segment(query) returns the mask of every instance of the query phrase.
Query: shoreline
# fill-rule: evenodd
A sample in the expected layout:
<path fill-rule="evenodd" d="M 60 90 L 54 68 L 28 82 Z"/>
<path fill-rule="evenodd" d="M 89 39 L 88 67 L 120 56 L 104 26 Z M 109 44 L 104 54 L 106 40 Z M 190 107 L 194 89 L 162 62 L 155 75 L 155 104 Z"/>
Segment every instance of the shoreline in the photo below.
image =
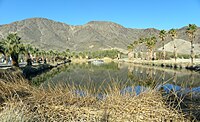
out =
<path fill-rule="evenodd" d="M 175 63 L 173 59 L 171 60 L 157 60 L 151 61 L 138 59 L 134 60 L 124 59 L 116 59 L 112 61 L 117 62 L 123 62 L 136 64 L 145 65 L 152 66 L 156 66 L 164 68 L 182 69 L 186 69 L 188 70 L 200 72 L 200 59 L 198 59 L 196 63 L 192 66 L 190 64 L 190 60 L 188 59 L 178 59 L 176 63 Z"/>

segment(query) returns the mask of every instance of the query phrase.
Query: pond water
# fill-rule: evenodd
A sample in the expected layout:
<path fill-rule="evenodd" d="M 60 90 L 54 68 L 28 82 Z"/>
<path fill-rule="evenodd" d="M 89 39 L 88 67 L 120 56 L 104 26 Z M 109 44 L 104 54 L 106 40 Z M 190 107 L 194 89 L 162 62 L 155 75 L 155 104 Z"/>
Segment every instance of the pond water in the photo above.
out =
<path fill-rule="evenodd" d="M 49 83 L 60 84 L 58 83 L 81 85 L 89 84 L 87 85 L 93 84 L 92 88 L 93 87 L 97 88 L 103 84 L 106 86 L 104 83 L 109 84 L 113 82 L 113 81 L 123 85 L 124 84 L 128 85 L 123 90 L 122 88 L 122 92 L 128 92 L 132 90 L 130 86 L 135 86 L 136 93 L 140 93 L 143 89 L 145 89 L 150 86 L 153 86 L 159 88 L 163 87 L 165 91 L 169 92 L 169 91 L 173 89 L 175 91 L 179 90 L 183 90 L 183 92 L 193 91 L 194 92 L 200 92 L 200 73 L 198 72 L 191 71 L 187 70 L 176 70 L 167 68 L 155 67 L 140 65 L 125 63 L 107 63 L 109 64 L 103 63 L 98 65 L 92 64 L 88 63 L 90 64 L 70 64 L 66 66 L 65 66 L 64 70 L 61 71 L 44 82 L 43 85 Z"/>

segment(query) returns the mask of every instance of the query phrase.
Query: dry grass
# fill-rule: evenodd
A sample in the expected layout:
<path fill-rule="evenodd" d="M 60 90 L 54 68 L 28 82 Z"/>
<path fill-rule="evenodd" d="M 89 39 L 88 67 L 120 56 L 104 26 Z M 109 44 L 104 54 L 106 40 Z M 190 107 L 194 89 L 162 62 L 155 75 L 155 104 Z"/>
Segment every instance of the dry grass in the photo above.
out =
<path fill-rule="evenodd" d="M 168 106 L 164 99 L 162 97 L 161 93 L 155 90 L 149 90 L 144 92 L 137 96 L 129 93 L 121 95 L 120 91 L 120 87 L 116 84 L 110 85 L 103 98 L 99 99 L 92 93 L 97 90 L 89 90 L 85 87 L 81 88 L 70 85 L 62 85 L 53 87 L 39 88 L 31 86 L 23 78 L 17 82 L 6 82 L 0 79 L 0 95 L 1 101 L 0 116 L 0 120 L 4 122 L 17 121 L 23 122 L 28 121 L 39 121 L 37 122 L 46 121 L 90 121 L 97 122 L 95 121 L 123 122 L 136 121 L 140 122 L 147 121 L 188 121 L 182 113 Z M 80 89 L 81 91 L 85 91 L 85 95 L 80 95 L 75 92 L 76 89 Z"/>

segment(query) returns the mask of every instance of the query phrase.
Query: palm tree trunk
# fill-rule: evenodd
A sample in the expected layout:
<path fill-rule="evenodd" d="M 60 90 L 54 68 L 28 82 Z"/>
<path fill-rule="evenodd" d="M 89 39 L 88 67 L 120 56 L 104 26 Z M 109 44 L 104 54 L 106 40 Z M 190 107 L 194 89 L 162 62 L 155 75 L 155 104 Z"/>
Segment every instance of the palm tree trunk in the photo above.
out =
<path fill-rule="evenodd" d="M 32 62 L 31 55 L 29 52 L 27 55 L 27 65 L 32 66 Z"/>
<path fill-rule="evenodd" d="M 138 59 L 138 52 L 135 52 L 135 59 Z"/>
<path fill-rule="evenodd" d="M 165 71 L 163 71 L 162 74 L 162 81 L 166 80 L 165 79 Z"/>
<path fill-rule="evenodd" d="M 149 60 L 152 60 L 153 52 L 153 50 L 151 48 L 149 52 L 150 52 Z"/>
<path fill-rule="evenodd" d="M 191 42 L 191 64 L 193 67 L 195 55 L 194 54 L 194 46 L 193 41 L 194 43 L 194 37 L 192 37 Z"/>
<path fill-rule="evenodd" d="M 145 56 L 146 60 L 149 60 L 149 51 L 147 51 Z"/>
<path fill-rule="evenodd" d="M 177 82 L 177 73 L 175 71 L 173 77 L 173 82 L 177 83 L 175 82 Z"/>
<path fill-rule="evenodd" d="M 157 55 L 155 51 L 153 51 L 153 59 L 156 60 L 157 56 L 156 58 Z"/>
<path fill-rule="evenodd" d="M 18 58 L 18 53 L 12 53 L 11 55 L 12 61 L 12 65 L 18 67 L 19 67 Z"/>
<path fill-rule="evenodd" d="M 163 50 L 162 48 L 163 52 L 163 60 L 165 60 L 165 52 L 164 43 L 164 39 L 163 42 Z"/>
<path fill-rule="evenodd" d="M 5 53 L 4 58 L 5 56 L 4 61 L 7 65 L 8 63 L 8 59 L 9 59 L 8 55 L 7 56 Z"/>
<path fill-rule="evenodd" d="M 175 64 L 177 60 L 177 48 L 175 43 L 175 39 L 173 39 L 174 41 L 174 52 Z"/>
<path fill-rule="evenodd" d="M 143 52 L 141 50 L 140 55 L 141 60 L 143 60 Z"/>

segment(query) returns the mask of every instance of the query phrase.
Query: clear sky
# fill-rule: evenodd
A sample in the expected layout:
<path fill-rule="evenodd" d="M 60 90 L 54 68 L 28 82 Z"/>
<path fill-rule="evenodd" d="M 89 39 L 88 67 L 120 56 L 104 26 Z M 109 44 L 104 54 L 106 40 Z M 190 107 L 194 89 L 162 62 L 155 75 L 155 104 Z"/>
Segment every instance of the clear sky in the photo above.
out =
<path fill-rule="evenodd" d="M 63 22 L 67 24 L 76 25 L 81 25 L 93 20 L 104 21 L 110 21 L 115 22 L 129 28 L 151 28 L 164 29 L 179 28 L 187 25 L 190 23 L 200 26 L 200 0 L 0 0 L 0 25 L 10 23 L 15 21 L 22 20 L 28 18 L 39 17 L 51 19 L 57 21 Z"/>

